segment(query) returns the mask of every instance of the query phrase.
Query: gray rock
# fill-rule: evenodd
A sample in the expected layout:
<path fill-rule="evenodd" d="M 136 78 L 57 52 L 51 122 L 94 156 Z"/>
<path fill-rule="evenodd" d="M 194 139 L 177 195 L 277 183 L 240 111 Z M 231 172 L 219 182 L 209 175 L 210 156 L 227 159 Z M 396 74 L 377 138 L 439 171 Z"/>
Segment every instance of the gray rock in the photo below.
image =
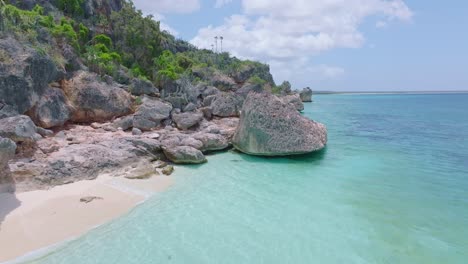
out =
<path fill-rule="evenodd" d="M 204 86 L 198 87 L 198 88 L 203 98 L 205 98 L 211 95 L 215 95 L 221 92 L 215 87 L 213 86 L 206 86 L 202 85 Z"/>
<path fill-rule="evenodd" d="M 4 104 L 11 106 L 14 110 L 20 114 L 24 114 L 36 104 L 47 88 L 49 83 L 57 79 L 59 75 L 59 73 L 52 59 L 21 43 L 10 37 L 5 38 L 0 38 L 0 49 L 3 53 L 4 58 L 0 64 L 0 101 Z"/>
<path fill-rule="evenodd" d="M 162 101 L 161 100 L 145 96 L 142 100 L 142 105 L 140 105 L 138 109 L 133 118 L 133 126 L 144 131 L 148 131 L 159 126 L 164 119 L 169 119 L 171 111 L 173 109 L 171 105 Z"/>
<path fill-rule="evenodd" d="M 49 137 L 53 135 L 54 133 L 53 131 L 45 129 L 40 127 L 36 127 L 36 132 L 43 137 Z"/>
<path fill-rule="evenodd" d="M 14 181 L 11 175 L 10 170 L 8 165 L 8 161 L 14 157 L 16 148 L 16 144 L 11 140 L 0 137 L 0 193 L 7 192 L 14 192 Z"/>
<path fill-rule="evenodd" d="M 200 92 L 197 88 L 192 85 L 189 79 L 185 77 L 175 81 L 168 79 L 162 80 L 161 98 L 171 103 L 174 108 L 184 109 L 187 104 L 192 103 L 196 104 L 197 103 Z"/>
<path fill-rule="evenodd" d="M 35 122 L 35 123 L 44 128 L 50 128 L 59 126 L 63 126 L 71 117 L 71 112 L 69 108 L 66 103 L 64 94 L 62 90 L 55 88 L 48 88 L 37 104 L 32 108 L 30 116 Z"/>
<path fill-rule="evenodd" d="M 75 122 L 94 122 L 105 121 L 117 117 L 129 114 L 132 110 L 132 98 L 130 94 L 124 90 L 118 87 L 118 84 L 114 83 L 110 85 L 100 80 L 98 75 L 87 72 L 81 71 L 76 73 L 70 84 L 64 89 L 73 110 L 73 114 L 71 120 Z"/>
<path fill-rule="evenodd" d="M 174 171 L 174 167 L 172 165 L 168 165 L 166 166 L 162 169 L 162 173 L 165 175 L 170 176 Z"/>
<path fill-rule="evenodd" d="M 236 82 L 233 79 L 226 75 L 216 70 L 211 78 L 211 84 L 218 89 L 222 91 L 234 91 L 237 86 Z"/>
<path fill-rule="evenodd" d="M 291 104 L 295 107 L 297 111 L 301 111 L 300 112 L 304 110 L 304 105 L 299 95 L 300 94 L 291 94 L 293 95 L 288 95 L 280 97 L 280 98 L 283 102 Z"/>
<path fill-rule="evenodd" d="M 193 138 L 201 142 L 203 147 L 199 148 L 197 148 L 203 152 L 214 151 L 223 150 L 229 147 L 229 144 L 227 139 L 223 136 L 219 134 L 205 133 L 200 132 L 194 135 Z"/>
<path fill-rule="evenodd" d="M 181 113 L 177 114 L 177 113 L 172 114 L 172 119 L 176 124 L 178 128 L 183 130 L 187 130 L 199 124 L 203 119 L 203 114 L 198 112 L 184 112 L 186 113 Z"/>
<path fill-rule="evenodd" d="M 327 131 L 324 125 L 308 119 L 300 115 L 292 104 L 285 103 L 280 99 L 273 95 L 265 93 L 261 94 L 254 93 L 250 93 L 247 98 L 242 109 L 239 126 L 236 131 L 232 142 L 236 149 L 248 154 L 267 156 L 282 156 L 308 153 L 320 150 L 324 148 L 327 142 Z"/>
<path fill-rule="evenodd" d="M 207 161 L 205 157 L 202 152 L 192 147 L 186 146 L 178 146 L 180 147 L 168 148 L 164 149 L 164 153 L 168 159 L 175 163 L 182 164 L 197 164 L 204 163 Z"/>
<path fill-rule="evenodd" d="M 255 71 L 255 68 L 251 65 L 244 65 L 232 75 L 233 79 L 238 83 L 243 83 L 247 81 L 253 75 Z"/>
<path fill-rule="evenodd" d="M 243 101 L 241 97 L 235 94 L 231 93 L 222 93 L 215 95 L 211 104 L 212 111 L 214 116 L 223 117 L 234 117 L 239 116 L 239 113 L 242 107 Z"/>
<path fill-rule="evenodd" d="M 142 135 L 142 131 L 141 130 L 137 128 L 133 128 L 132 131 L 132 135 Z"/>
<path fill-rule="evenodd" d="M 11 117 L 19 115 L 19 114 L 15 107 L 8 105 L 4 103 L 0 102 L 0 119 L 7 118 L 7 117 Z"/>
<path fill-rule="evenodd" d="M 113 127 L 118 128 L 120 128 L 125 131 L 126 130 L 128 130 L 133 127 L 133 116 L 125 116 L 127 117 L 122 117 L 117 119 L 112 123 Z"/>
<path fill-rule="evenodd" d="M 255 92 L 260 93 L 264 91 L 262 85 L 258 84 L 252 84 L 248 83 L 246 84 L 236 91 L 236 93 L 244 98 L 246 98 L 249 93 L 251 92 Z"/>
<path fill-rule="evenodd" d="M 22 115 L 18 116 L 6 118 L 0 120 L 0 136 L 6 138 L 10 139 L 17 143 L 20 142 L 29 142 L 34 141 L 37 129 L 35 125 L 31 119 L 27 116 Z"/>
<path fill-rule="evenodd" d="M 312 102 L 312 94 L 313 94 L 312 90 L 308 87 L 304 88 L 300 93 L 300 97 L 303 103 L 304 102 Z"/>
<path fill-rule="evenodd" d="M 281 95 L 288 95 L 292 93 L 292 91 L 291 84 L 287 81 L 285 81 L 279 86 L 278 87 Z"/>
<path fill-rule="evenodd" d="M 159 96 L 159 91 L 150 81 L 144 80 L 138 78 L 134 78 L 136 79 L 133 79 L 129 88 L 130 91 L 132 95 L 140 96 L 142 95 Z"/>
<path fill-rule="evenodd" d="M 189 103 L 183 110 L 183 112 L 191 112 L 196 110 L 197 108 L 197 106 L 195 104 L 191 103 Z"/>
<path fill-rule="evenodd" d="M 204 108 L 200 108 L 200 110 L 203 114 L 204 118 L 208 120 L 211 120 L 213 116 L 213 111 L 211 107 L 202 107 Z"/>

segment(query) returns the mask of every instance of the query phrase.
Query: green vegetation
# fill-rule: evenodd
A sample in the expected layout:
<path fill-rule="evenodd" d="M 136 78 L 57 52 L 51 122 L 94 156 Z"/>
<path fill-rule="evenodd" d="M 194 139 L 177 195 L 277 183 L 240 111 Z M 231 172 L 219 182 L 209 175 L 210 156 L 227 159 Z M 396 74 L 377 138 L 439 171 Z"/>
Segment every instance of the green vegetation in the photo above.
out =
<path fill-rule="evenodd" d="M 0 0 L 0 34 L 13 34 L 17 39 L 30 42 L 32 46 L 43 54 L 51 56 L 58 65 L 65 67 L 67 62 L 61 53 L 64 47 L 71 46 L 75 52 L 90 69 L 98 74 L 114 76 L 121 70 L 127 73 L 131 77 L 136 77 L 147 80 L 157 84 L 166 79 L 175 80 L 187 75 L 194 82 L 206 81 L 202 75 L 195 76 L 194 71 L 202 71 L 209 74 L 220 72 L 233 76 L 244 69 L 254 68 L 255 72 L 249 73 L 250 77 L 249 82 L 259 84 L 272 83 L 268 66 L 258 62 L 241 60 L 231 56 L 227 52 L 216 54 L 209 50 L 201 50 L 185 41 L 177 39 L 166 31 L 161 31 L 159 22 L 155 21 L 152 16 L 144 16 L 141 11 L 137 10 L 131 1 L 125 1 L 122 9 L 116 12 L 108 13 L 99 12 L 90 18 L 86 18 L 83 9 L 84 0 L 59 0 L 55 2 L 61 12 L 46 13 L 43 7 L 37 5 L 31 10 L 22 10 L 10 4 L 4 0 Z"/>

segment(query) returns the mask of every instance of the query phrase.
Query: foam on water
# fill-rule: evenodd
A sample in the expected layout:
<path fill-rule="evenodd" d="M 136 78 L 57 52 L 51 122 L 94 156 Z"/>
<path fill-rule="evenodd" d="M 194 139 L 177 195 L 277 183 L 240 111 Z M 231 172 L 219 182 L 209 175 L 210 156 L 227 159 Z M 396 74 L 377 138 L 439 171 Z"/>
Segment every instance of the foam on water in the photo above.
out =
<path fill-rule="evenodd" d="M 101 227 L 32 263 L 64 263 L 68 264 L 105 263 L 315 263 L 325 264 L 340 263 L 434 263 L 465 264 L 468 256 L 468 95 L 358 95 L 354 96 L 329 95 L 315 97 L 315 103 L 306 105 L 305 115 L 326 124 L 329 131 L 329 144 L 326 150 L 312 155 L 287 158 L 258 158 L 230 152 L 209 157 L 209 163 L 201 166 L 178 167 L 174 185 L 166 192 L 156 195 L 124 217 Z"/>

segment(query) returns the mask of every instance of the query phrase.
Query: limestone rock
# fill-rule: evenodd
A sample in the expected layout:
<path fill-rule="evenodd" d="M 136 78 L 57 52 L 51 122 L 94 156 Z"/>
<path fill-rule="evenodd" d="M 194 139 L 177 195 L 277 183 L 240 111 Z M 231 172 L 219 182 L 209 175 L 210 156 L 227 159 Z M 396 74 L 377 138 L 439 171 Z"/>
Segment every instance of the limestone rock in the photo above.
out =
<path fill-rule="evenodd" d="M 145 96 L 142 100 L 142 105 L 140 105 L 138 109 L 133 118 L 133 126 L 143 131 L 147 131 L 159 126 L 163 120 L 168 119 L 172 110 L 173 109 L 171 105 L 158 99 L 153 98 Z"/>
<path fill-rule="evenodd" d="M 313 94 L 312 90 L 308 87 L 304 88 L 300 93 L 300 97 L 303 103 L 304 102 L 312 102 L 312 94 Z"/>
<path fill-rule="evenodd" d="M 170 176 L 174 171 L 174 167 L 172 165 L 168 165 L 162 169 L 162 173 L 165 175 Z"/>
<path fill-rule="evenodd" d="M 219 134 L 205 133 L 201 133 L 201 132 L 194 135 L 193 138 L 202 142 L 202 147 L 197 149 L 199 149 L 203 152 L 212 151 L 216 151 L 225 149 L 229 147 L 229 144 L 227 139 L 223 136 Z"/>
<path fill-rule="evenodd" d="M 118 84 L 114 83 L 109 84 L 101 81 L 97 75 L 89 72 L 79 71 L 75 75 L 71 82 L 67 84 L 64 90 L 67 97 L 72 107 L 73 111 L 71 120 L 75 122 L 88 122 L 103 121 L 129 114 L 132 110 L 132 99 L 130 94 L 123 89 L 118 87 Z"/>
<path fill-rule="evenodd" d="M 50 128 L 59 126 L 63 126 L 71 117 L 71 112 L 69 108 L 66 103 L 64 94 L 62 90 L 55 88 L 48 88 L 44 94 L 36 105 L 32 110 L 31 114 L 31 118 L 35 121 L 36 124 L 44 128 Z"/>
<path fill-rule="evenodd" d="M 186 146 L 178 146 L 180 147 L 168 148 L 164 149 L 164 153 L 168 159 L 175 163 L 184 164 L 198 164 L 203 163 L 207 161 L 205 157 L 202 152 L 192 147 Z"/>
<path fill-rule="evenodd" d="M 241 98 L 237 95 L 232 93 L 222 93 L 215 95 L 211 104 L 212 112 L 214 116 L 223 117 L 230 117 L 239 116 L 239 113 L 242 107 L 243 102 Z"/>
<path fill-rule="evenodd" d="M 94 201 L 95 200 L 103 200 L 103 198 L 102 197 L 92 196 L 86 196 L 88 197 L 84 197 L 80 198 L 80 202 L 85 203 L 90 203 Z"/>
<path fill-rule="evenodd" d="M 134 79 L 133 79 L 129 88 L 130 93 L 133 95 L 140 96 L 142 95 L 159 96 L 159 91 L 151 82 L 137 78 L 136 78 Z"/>
<path fill-rule="evenodd" d="M 0 137 L 0 193 L 5 192 L 5 191 L 10 192 L 14 190 L 14 182 L 10 174 L 10 170 L 8 164 L 9 160 L 14 157 L 16 148 L 16 144 L 12 140 Z"/>
<path fill-rule="evenodd" d="M 288 95 L 280 97 L 283 101 L 283 102 L 293 104 L 297 111 L 298 111 L 302 112 L 304 109 L 304 105 L 301 99 L 299 94 L 290 94 L 292 95 Z"/>
<path fill-rule="evenodd" d="M 187 112 L 183 113 L 176 113 L 172 114 L 172 119 L 176 124 L 178 128 L 183 130 L 187 130 L 199 124 L 203 119 L 203 114 L 198 112 Z"/>
<path fill-rule="evenodd" d="M 34 141 L 37 129 L 35 125 L 32 121 L 28 116 L 20 115 L 22 116 L 18 116 L 6 118 L 0 120 L 0 136 L 3 137 L 8 138 L 12 140 L 17 143 L 20 142 L 27 142 Z"/>
<path fill-rule="evenodd" d="M 279 156 L 301 154 L 309 153 L 323 149 L 327 142 L 327 131 L 324 125 L 308 119 L 300 115 L 292 104 L 285 103 L 276 96 L 269 94 L 264 94 L 250 93 L 245 102 L 243 107 L 239 125 L 236 131 L 232 142 L 236 149 L 248 154 L 267 156 Z"/>

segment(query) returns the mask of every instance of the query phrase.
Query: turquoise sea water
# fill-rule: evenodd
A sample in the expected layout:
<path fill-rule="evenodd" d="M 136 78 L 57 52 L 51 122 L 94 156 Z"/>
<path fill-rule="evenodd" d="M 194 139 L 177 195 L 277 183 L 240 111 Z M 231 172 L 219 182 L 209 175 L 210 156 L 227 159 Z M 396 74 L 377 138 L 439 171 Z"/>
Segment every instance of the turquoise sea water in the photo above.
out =
<path fill-rule="evenodd" d="M 257 158 L 230 152 L 211 156 L 207 165 L 178 168 L 174 186 L 143 204 L 124 217 L 99 228 L 32 263 L 100 264 L 129 263 L 141 264 L 152 263 L 318 263 L 322 264 L 341 263 L 468 264 L 468 94 L 462 95 L 329 95 L 315 96 L 315 103 L 306 105 L 305 115 L 326 124 L 329 131 L 329 145 L 325 151 L 313 155 L 290 158 Z"/>

